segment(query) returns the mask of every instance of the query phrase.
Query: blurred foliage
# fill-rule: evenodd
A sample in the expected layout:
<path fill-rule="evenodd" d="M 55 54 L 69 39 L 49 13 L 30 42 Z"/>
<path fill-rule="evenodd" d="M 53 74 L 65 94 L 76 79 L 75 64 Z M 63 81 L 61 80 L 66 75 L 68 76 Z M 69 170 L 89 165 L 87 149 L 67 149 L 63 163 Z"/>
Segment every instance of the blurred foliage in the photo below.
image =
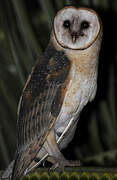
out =
<path fill-rule="evenodd" d="M 74 172 L 70 175 L 69 180 L 79 180 L 79 178 L 78 173 Z"/>
<path fill-rule="evenodd" d="M 39 180 L 40 178 L 39 174 L 36 172 L 32 174 L 31 173 L 30 180 Z"/>
<path fill-rule="evenodd" d="M 49 177 L 48 172 L 47 174 L 46 172 L 42 174 L 40 178 L 40 180 L 49 180 Z"/>
<path fill-rule="evenodd" d="M 19 179 L 24 180 L 30 180 L 30 176 L 29 175 L 25 175 L 27 176 L 23 176 L 22 178 Z"/>
<path fill-rule="evenodd" d="M 59 176 L 58 173 L 54 172 L 50 174 L 49 180 L 59 180 Z"/>
<path fill-rule="evenodd" d="M 115 174 L 112 179 L 113 180 L 117 180 L 117 174 Z"/>
<path fill-rule="evenodd" d="M 83 172 L 80 177 L 80 180 L 89 180 L 89 177 L 87 173 Z"/>
<path fill-rule="evenodd" d="M 43 180 L 41 179 L 47 180 L 45 179 L 49 180 L 53 180 L 51 179 L 55 180 L 59 179 L 60 180 L 100 180 L 98 179 L 103 180 L 116 180 L 117 176 L 117 174 L 107 173 L 100 173 L 102 172 L 96 173 L 89 173 L 85 172 L 81 173 L 80 171 L 80 173 L 76 171 L 77 172 L 65 172 L 61 174 L 63 175 L 59 175 L 57 174 L 55 172 L 50 174 L 50 176 L 47 176 L 49 175 L 45 172 L 41 174 L 38 174 L 38 172 L 36 172 L 36 176 L 34 175 L 35 173 L 32 173 L 27 176 L 24 176 L 20 179 L 23 180 L 32 180 L 32 177 L 35 177 L 35 180 Z M 55 173 L 56 175 L 55 177 Z"/>
<path fill-rule="evenodd" d="M 98 174 L 96 173 L 92 173 L 89 178 L 89 180 L 99 180 L 100 179 Z"/>
<path fill-rule="evenodd" d="M 110 176 L 106 173 L 102 175 L 101 180 L 111 180 Z"/>
<path fill-rule="evenodd" d="M 63 172 L 60 176 L 60 180 L 69 180 L 69 176 L 67 172 Z"/>
<path fill-rule="evenodd" d="M 117 165 L 117 118 L 116 107 L 117 103 L 116 92 L 117 88 L 116 83 L 117 69 L 117 28 L 116 24 L 117 18 L 117 1 L 115 0 L 63 0 L 37 0 L 33 1 L 29 0 L 13 0 L 9 1 L 5 0 L 1 0 L 0 9 L 0 113 L 1 117 L 0 124 L 0 168 L 5 168 L 14 157 L 16 146 L 16 132 L 17 110 L 18 103 L 21 93 L 21 92 L 32 66 L 44 50 L 48 43 L 53 19 L 54 16 L 58 10 L 66 5 L 74 4 L 77 6 L 86 6 L 95 9 L 100 15 L 102 20 L 104 36 L 103 37 L 102 47 L 100 55 L 99 65 L 98 88 L 96 97 L 94 101 L 84 108 L 80 118 L 74 139 L 70 144 L 67 149 L 63 150 L 63 154 L 69 159 L 80 159 L 86 165 L 91 165 L 112 166 Z"/>

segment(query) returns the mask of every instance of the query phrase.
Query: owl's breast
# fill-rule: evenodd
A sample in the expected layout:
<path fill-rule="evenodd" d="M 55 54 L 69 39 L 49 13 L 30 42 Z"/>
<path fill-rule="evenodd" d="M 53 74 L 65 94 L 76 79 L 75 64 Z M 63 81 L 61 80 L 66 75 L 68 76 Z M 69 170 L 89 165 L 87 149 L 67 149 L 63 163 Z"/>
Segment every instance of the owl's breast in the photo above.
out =
<path fill-rule="evenodd" d="M 56 121 L 55 128 L 56 136 L 57 140 L 58 138 L 67 126 L 71 118 L 74 116 L 74 119 L 76 119 L 76 122 L 73 127 L 70 128 L 69 137 L 64 138 L 63 143 L 65 147 L 71 140 L 75 131 L 77 120 L 81 111 L 83 108 L 87 103 L 89 101 L 95 96 L 97 87 L 97 72 L 95 71 L 88 76 L 87 76 L 80 74 L 74 66 L 72 70 L 72 73 L 71 80 L 68 87 L 64 100 L 61 110 L 58 117 Z"/>
<path fill-rule="evenodd" d="M 68 90 L 67 90 L 65 98 L 63 103 L 62 110 L 63 108 L 65 113 L 66 112 L 68 114 L 76 113 L 76 111 L 80 112 L 84 106 L 85 104 L 86 106 L 87 102 L 92 100 L 95 95 L 97 87 L 97 73 L 98 72 L 94 71 L 87 76 L 82 74 L 78 72 L 76 68 L 74 66 L 73 72 L 74 70 L 74 76 L 72 78 L 72 82 L 69 86 Z"/>

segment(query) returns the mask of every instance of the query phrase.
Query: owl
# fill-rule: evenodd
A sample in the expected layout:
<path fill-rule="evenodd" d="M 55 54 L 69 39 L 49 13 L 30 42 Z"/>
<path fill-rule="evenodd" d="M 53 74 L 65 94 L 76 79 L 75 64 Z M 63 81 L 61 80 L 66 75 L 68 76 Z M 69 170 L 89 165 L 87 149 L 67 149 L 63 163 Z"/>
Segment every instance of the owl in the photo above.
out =
<path fill-rule="evenodd" d="M 96 12 L 94 10 L 86 8 L 78 8 L 71 6 L 64 8 L 58 12 L 54 19 L 52 30 L 49 43 L 45 51 L 33 67 L 23 90 L 18 109 L 18 125 L 17 148 L 13 170 L 11 179 L 14 180 L 27 173 L 37 165 L 46 160 L 53 164 L 51 168 L 54 171 L 57 167 L 60 172 L 63 171 L 65 166 L 79 166 L 81 161 L 72 161 L 66 160 L 60 151 L 66 147 L 72 139 L 74 135 L 81 111 L 86 104 L 94 99 L 96 93 L 97 85 L 98 64 L 98 60 L 102 36 L 102 27 L 100 19 Z"/>

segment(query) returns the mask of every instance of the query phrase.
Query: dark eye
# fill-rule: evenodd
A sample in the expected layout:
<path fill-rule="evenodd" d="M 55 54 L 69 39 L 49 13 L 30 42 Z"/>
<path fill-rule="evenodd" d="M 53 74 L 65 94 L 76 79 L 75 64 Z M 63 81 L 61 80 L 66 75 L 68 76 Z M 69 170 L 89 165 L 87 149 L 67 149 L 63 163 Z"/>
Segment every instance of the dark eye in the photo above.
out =
<path fill-rule="evenodd" d="M 70 28 L 70 21 L 69 20 L 65 20 L 63 24 L 64 27 L 66 28 Z"/>
<path fill-rule="evenodd" d="M 87 21 L 83 21 L 81 24 L 81 29 L 87 29 L 89 26 L 89 22 Z"/>

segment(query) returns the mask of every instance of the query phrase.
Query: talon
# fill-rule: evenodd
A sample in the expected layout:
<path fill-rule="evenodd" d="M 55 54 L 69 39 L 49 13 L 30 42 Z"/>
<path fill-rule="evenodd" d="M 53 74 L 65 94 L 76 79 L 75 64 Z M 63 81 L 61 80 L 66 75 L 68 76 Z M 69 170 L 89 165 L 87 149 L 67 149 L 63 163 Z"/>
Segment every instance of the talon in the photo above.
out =
<path fill-rule="evenodd" d="M 52 168 L 50 167 L 48 170 L 48 171 L 49 177 L 53 171 L 54 172 Z"/>
<path fill-rule="evenodd" d="M 80 160 L 77 161 L 69 160 L 67 165 L 65 166 L 81 166 L 82 164 Z"/>
<path fill-rule="evenodd" d="M 45 163 L 46 161 L 47 160 L 43 161 L 42 165 L 43 163 L 43 167 L 45 167 Z"/>
<path fill-rule="evenodd" d="M 53 165 L 51 165 L 53 166 L 49 168 L 48 171 L 49 175 L 52 171 L 53 173 L 58 167 L 58 162 L 56 163 Z"/>
<path fill-rule="evenodd" d="M 49 168 L 48 170 L 48 174 L 50 177 L 51 169 L 52 168 Z"/>
<path fill-rule="evenodd" d="M 59 161 L 53 165 L 52 166 L 49 170 L 49 174 L 57 169 L 58 173 L 60 174 L 64 171 L 64 167 L 76 167 L 81 166 L 81 162 L 79 161 L 66 160 L 63 160 Z"/>

